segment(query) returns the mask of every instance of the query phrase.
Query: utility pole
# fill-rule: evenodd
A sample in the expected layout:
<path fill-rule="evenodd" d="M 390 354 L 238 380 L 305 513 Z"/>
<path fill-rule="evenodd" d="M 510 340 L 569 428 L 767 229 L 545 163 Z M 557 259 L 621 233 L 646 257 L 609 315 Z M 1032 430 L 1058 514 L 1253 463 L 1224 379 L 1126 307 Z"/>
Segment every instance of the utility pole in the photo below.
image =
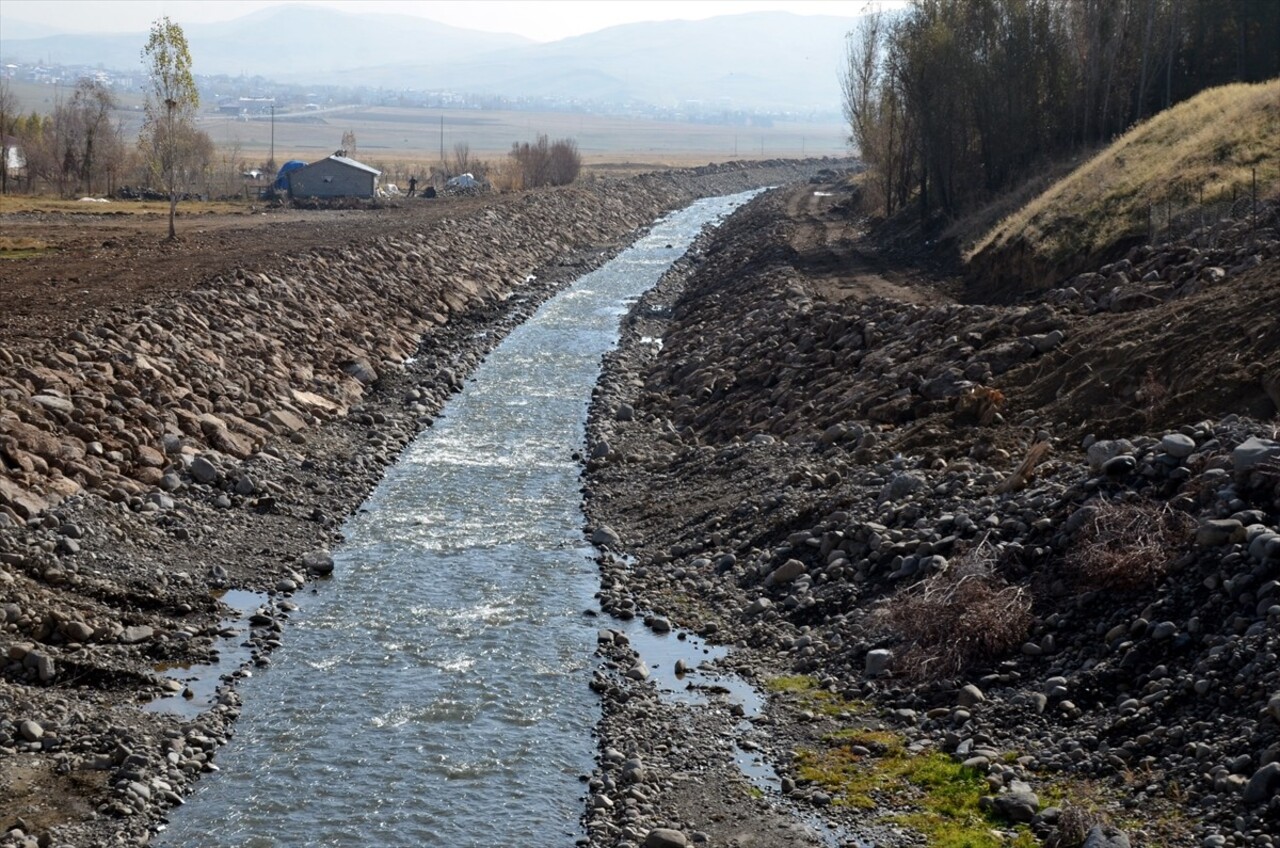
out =
<path fill-rule="evenodd" d="M 269 166 L 268 170 L 274 170 L 275 166 L 274 151 L 274 103 L 272 103 L 270 107 L 270 113 L 271 117 L 270 124 L 270 145 Z"/>
<path fill-rule="evenodd" d="M 442 165 L 445 163 L 444 140 L 444 116 L 442 111 L 440 118 L 440 161 Z"/>

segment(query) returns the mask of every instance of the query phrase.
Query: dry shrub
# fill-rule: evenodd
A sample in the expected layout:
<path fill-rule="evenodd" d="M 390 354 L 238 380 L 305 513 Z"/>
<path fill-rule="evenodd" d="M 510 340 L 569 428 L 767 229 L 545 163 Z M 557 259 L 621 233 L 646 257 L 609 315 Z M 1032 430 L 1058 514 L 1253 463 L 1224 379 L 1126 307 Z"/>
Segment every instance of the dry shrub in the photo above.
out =
<path fill-rule="evenodd" d="M 947 571 L 930 577 L 896 595 L 887 605 L 886 614 L 889 626 L 907 645 L 895 667 L 904 669 L 907 676 L 922 680 L 950 678 L 976 663 L 994 660 L 1021 644 L 1031 623 L 1031 596 L 1023 588 L 1010 585 L 994 571 L 995 552 L 990 546 L 983 545 L 954 559 Z"/>
<path fill-rule="evenodd" d="M 957 398 L 956 407 L 956 413 L 959 418 L 976 420 L 981 426 L 989 426 L 994 423 L 996 416 L 1007 401 L 1004 394 L 997 389 L 985 386 L 979 385 L 967 390 Z"/>
<path fill-rule="evenodd" d="M 1082 585 L 1090 589 L 1132 590 L 1155 583 L 1166 574 L 1180 547 L 1189 537 L 1195 526 L 1193 518 L 1164 504 L 1149 502 L 1127 502 L 1106 501 L 1096 504 L 1092 513 L 1081 528 L 1075 543 L 1065 560 L 1067 567 Z"/>
<path fill-rule="evenodd" d="M 1146 370 L 1140 384 L 1135 393 L 1135 399 L 1140 405 L 1144 420 L 1148 427 L 1154 426 L 1157 416 L 1157 412 L 1164 406 L 1169 394 L 1169 390 L 1154 367 L 1149 366 Z"/>
<path fill-rule="evenodd" d="M 576 142 L 572 139 L 559 139 L 553 142 L 544 134 L 540 134 L 533 143 L 514 143 L 508 158 L 514 163 L 520 174 L 520 182 L 523 188 L 535 188 L 547 185 L 557 186 L 570 184 L 576 180 L 581 170 L 581 159 Z"/>
<path fill-rule="evenodd" d="M 501 193 L 508 193 L 524 190 L 524 186 L 521 168 L 513 159 L 496 160 L 488 169 L 488 180 L 495 190 Z"/>

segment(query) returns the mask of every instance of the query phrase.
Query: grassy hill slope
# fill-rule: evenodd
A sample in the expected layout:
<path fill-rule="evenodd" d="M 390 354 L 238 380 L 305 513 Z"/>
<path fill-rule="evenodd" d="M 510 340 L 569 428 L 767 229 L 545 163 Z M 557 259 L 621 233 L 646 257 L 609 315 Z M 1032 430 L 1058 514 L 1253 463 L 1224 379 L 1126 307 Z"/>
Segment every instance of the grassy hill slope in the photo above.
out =
<path fill-rule="evenodd" d="M 1240 84 L 1211 89 L 1140 124 L 989 231 L 966 255 L 975 294 L 1006 300 L 1050 285 L 1115 257 L 1148 237 L 1150 231 L 1198 204 L 1249 196 L 1255 171 L 1260 198 L 1275 193 L 1280 176 L 1280 79 L 1254 85 Z"/>

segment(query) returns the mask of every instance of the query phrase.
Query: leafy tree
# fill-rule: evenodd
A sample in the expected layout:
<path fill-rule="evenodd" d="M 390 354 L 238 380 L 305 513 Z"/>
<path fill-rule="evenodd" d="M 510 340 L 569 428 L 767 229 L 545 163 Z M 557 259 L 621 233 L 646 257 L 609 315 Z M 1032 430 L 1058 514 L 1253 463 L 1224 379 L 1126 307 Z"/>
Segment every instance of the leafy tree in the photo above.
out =
<path fill-rule="evenodd" d="M 194 118 L 199 105 L 199 96 L 192 72 L 192 62 L 186 38 L 181 27 L 164 16 L 153 22 L 149 39 L 142 52 L 142 59 L 150 78 L 140 148 L 153 176 L 161 181 L 170 199 L 168 239 L 176 240 L 175 219 L 180 190 L 192 170 L 193 158 L 198 151 Z"/>

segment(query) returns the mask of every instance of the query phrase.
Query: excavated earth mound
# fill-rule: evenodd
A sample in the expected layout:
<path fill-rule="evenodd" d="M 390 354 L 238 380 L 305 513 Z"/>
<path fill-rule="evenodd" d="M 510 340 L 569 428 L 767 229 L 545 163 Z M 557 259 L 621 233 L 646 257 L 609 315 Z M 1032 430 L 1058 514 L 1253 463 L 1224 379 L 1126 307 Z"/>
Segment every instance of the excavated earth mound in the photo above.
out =
<path fill-rule="evenodd" d="M 940 844 L 918 817 L 926 791 L 881 782 L 868 805 L 842 762 L 876 775 L 904 768 L 891 752 L 941 756 L 980 775 L 982 829 L 1057 845 L 1273 845 L 1280 818 L 1280 236 L 1275 209 L 1173 242 L 1134 248 L 1128 257 L 1012 307 L 956 302 L 952 284 L 884 273 L 837 208 L 843 201 L 836 185 L 800 185 L 762 195 L 704 241 L 632 310 L 593 403 L 589 429 L 588 514 L 604 544 L 602 607 L 615 615 L 661 618 L 733 647 L 732 666 L 775 693 L 763 717 L 738 734 L 763 746 L 783 774 L 782 799 L 861 828 L 916 822 L 896 838 L 907 844 Z M 606 756 L 589 825 L 595 845 L 615 845 L 652 827 L 708 834 L 712 844 L 734 844 L 736 823 L 701 813 L 696 782 L 655 778 L 640 814 L 610 782 Z M 604 735 L 601 748 L 680 771 L 710 767 L 679 758 L 681 715 L 648 708 Z M 640 684 L 617 674 L 604 682 L 607 715 L 625 715 Z"/>

